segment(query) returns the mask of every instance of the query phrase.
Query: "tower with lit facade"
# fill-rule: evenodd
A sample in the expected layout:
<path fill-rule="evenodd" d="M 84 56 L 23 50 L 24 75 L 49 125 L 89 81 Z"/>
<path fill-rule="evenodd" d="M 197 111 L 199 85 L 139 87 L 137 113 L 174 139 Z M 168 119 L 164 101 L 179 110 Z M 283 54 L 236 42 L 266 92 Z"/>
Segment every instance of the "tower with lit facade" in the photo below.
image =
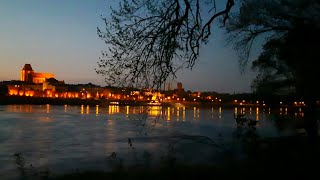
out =
<path fill-rule="evenodd" d="M 33 82 L 33 76 L 34 72 L 31 66 L 31 64 L 25 64 L 20 74 L 21 74 L 20 80 L 22 81 L 29 82 Z"/>
<path fill-rule="evenodd" d="M 25 64 L 22 70 L 21 71 L 21 75 L 20 80 L 25 82 L 32 83 L 43 83 L 47 80 L 45 79 L 54 78 L 54 74 L 50 73 L 37 73 L 32 69 L 31 64 Z"/>
<path fill-rule="evenodd" d="M 178 81 L 177 86 L 178 91 L 184 90 L 183 89 L 183 87 L 181 82 L 179 82 Z"/>

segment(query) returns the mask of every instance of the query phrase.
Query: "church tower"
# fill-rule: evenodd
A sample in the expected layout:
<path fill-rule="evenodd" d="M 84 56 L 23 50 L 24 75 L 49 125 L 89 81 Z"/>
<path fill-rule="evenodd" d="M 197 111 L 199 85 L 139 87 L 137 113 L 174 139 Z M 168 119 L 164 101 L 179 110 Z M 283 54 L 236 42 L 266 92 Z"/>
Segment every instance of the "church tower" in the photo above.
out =
<path fill-rule="evenodd" d="M 33 82 L 33 76 L 34 72 L 31 66 L 31 64 L 25 64 L 22 70 L 21 71 L 21 75 L 20 80 L 22 81 L 29 82 Z"/>

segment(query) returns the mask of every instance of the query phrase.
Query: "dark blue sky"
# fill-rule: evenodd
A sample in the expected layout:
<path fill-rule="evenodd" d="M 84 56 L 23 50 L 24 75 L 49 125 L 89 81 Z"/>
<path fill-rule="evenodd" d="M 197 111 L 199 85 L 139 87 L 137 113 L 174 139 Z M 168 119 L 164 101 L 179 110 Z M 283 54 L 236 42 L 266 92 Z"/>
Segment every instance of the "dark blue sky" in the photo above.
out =
<path fill-rule="evenodd" d="M 94 69 L 96 68 L 100 53 L 106 46 L 98 37 L 96 31 L 97 26 L 103 27 L 100 15 L 108 15 L 110 6 L 116 5 L 118 1 L 100 0 L 30 0 L 26 1 L 22 0 L 0 0 L 0 41 L 0 81 L 5 80 L 15 80 L 19 79 L 20 71 L 25 63 L 30 63 L 35 71 L 40 72 L 53 72 L 58 80 L 65 80 L 66 83 L 86 83 L 91 82 L 100 85 L 105 85 L 103 78 L 95 73 Z M 223 34 L 222 29 L 214 32 L 213 36 L 208 44 L 202 48 L 200 58 L 192 70 L 184 70 L 178 74 L 178 78 L 174 84 L 178 81 L 182 82 L 185 89 L 195 91 L 212 91 L 233 93 L 246 92 L 251 92 L 250 85 L 255 73 L 251 72 L 248 67 L 246 73 L 241 73 L 239 68 L 237 56 L 234 50 L 230 47 L 226 47 L 226 38 Z"/>

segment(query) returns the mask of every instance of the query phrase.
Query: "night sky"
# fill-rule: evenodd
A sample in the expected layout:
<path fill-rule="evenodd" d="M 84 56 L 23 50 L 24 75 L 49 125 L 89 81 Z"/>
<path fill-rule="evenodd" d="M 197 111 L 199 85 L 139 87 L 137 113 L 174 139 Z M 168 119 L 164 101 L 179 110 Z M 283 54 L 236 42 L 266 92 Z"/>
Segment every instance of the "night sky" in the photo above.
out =
<path fill-rule="evenodd" d="M 9 80 L 19 80 L 20 76 L 20 71 L 25 63 L 30 63 L 35 72 L 50 72 L 55 74 L 56 79 L 63 80 L 68 84 L 89 83 L 105 86 L 103 78 L 95 73 L 101 50 L 103 50 L 107 47 L 104 43 L 98 36 L 96 32 L 97 27 L 103 27 L 100 15 L 109 16 L 109 7 L 118 4 L 116 1 L 100 0 L 17 0 L 0 0 L 0 81 Z M 250 85 L 253 78 L 256 73 L 251 72 L 249 64 L 244 73 L 241 73 L 236 53 L 230 46 L 226 46 L 226 37 L 222 30 L 217 29 L 213 34 L 208 44 L 201 49 L 200 57 L 196 64 L 192 70 L 183 70 L 179 73 L 176 82 L 172 82 L 175 88 L 177 81 L 182 82 L 185 90 L 198 91 L 215 91 L 223 93 L 234 93 L 251 92 Z M 258 48 L 253 51 L 258 52 Z"/>

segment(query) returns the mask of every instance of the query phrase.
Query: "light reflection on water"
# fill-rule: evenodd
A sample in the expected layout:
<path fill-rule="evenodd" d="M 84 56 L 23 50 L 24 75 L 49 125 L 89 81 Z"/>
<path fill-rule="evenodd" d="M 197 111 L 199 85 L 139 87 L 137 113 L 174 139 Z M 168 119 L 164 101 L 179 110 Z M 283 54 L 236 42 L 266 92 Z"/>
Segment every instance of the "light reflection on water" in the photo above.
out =
<path fill-rule="evenodd" d="M 146 150 L 152 152 L 160 153 L 164 152 L 164 148 L 170 143 L 170 135 L 178 133 L 182 134 L 199 135 L 206 136 L 216 141 L 229 142 L 232 140 L 232 135 L 236 128 L 234 114 L 245 113 L 248 117 L 258 121 L 257 132 L 264 136 L 278 136 L 278 132 L 270 121 L 270 114 L 272 110 L 263 108 L 253 107 L 237 107 L 230 109 L 224 109 L 221 107 L 203 108 L 195 107 L 169 107 L 153 106 L 149 107 L 143 106 L 124 106 L 112 105 L 105 107 L 95 106 L 91 107 L 86 105 L 76 106 L 55 106 L 47 104 L 48 105 L 12 105 L 0 106 L 0 167 L 0 173 L 13 169 L 15 166 L 12 156 L 14 152 L 20 152 L 27 156 L 26 160 L 36 166 L 49 166 L 58 170 L 72 168 L 80 164 L 88 166 L 87 168 L 99 166 L 104 167 L 106 157 L 112 152 L 118 152 L 124 156 L 129 153 L 128 138 L 132 138 L 135 149 Z M 139 114 L 148 113 L 150 122 L 146 122 L 141 132 L 140 128 L 134 121 L 140 123 L 144 121 L 129 120 L 134 116 L 131 114 Z M 287 109 L 283 108 L 276 112 L 283 114 L 288 113 Z M 303 112 L 300 108 L 294 115 L 297 116 L 303 116 Z"/>

